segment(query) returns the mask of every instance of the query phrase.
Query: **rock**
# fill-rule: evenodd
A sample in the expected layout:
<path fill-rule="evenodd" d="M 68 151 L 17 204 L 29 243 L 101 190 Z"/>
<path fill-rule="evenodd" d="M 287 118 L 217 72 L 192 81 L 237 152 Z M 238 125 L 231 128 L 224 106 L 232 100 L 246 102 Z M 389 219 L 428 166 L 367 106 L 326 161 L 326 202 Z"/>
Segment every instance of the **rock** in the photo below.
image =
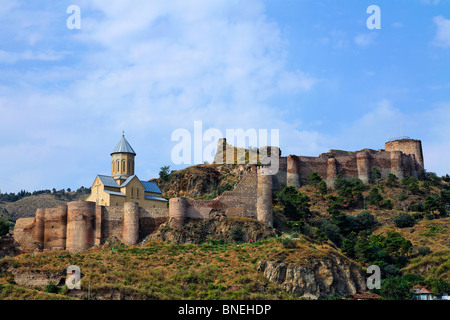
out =
<path fill-rule="evenodd" d="M 163 224 L 156 233 L 151 235 L 148 239 L 156 240 L 169 241 L 176 243 L 191 243 L 196 244 L 212 240 L 219 241 L 221 240 L 227 243 L 235 242 L 232 236 L 232 229 L 236 227 L 240 227 L 242 231 L 242 241 L 247 242 L 261 240 L 275 236 L 275 230 L 256 220 L 250 219 L 238 219 L 228 218 L 222 213 L 218 211 L 213 214 L 210 218 L 204 219 L 188 219 L 186 223 L 182 228 L 176 229 L 170 227 L 169 223 Z"/>
<path fill-rule="evenodd" d="M 260 261 L 258 265 L 258 270 L 264 274 L 270 281 L 277 284 L 286 290 L 300 297 L 311 299 L 325 299 L 331 295 L 338 294 L 343 297 L 347 297 L 352 294 L 366 290 L 366 281 L 365 276 L 361 268 L 351 261 L 337 254 L 331 254 L 325 259 L 318 259 L 314 258 L 308 259 L 307 263 L 300 265 L 291 265 L 283 262 L 270 260 L 268 261 Z"/>

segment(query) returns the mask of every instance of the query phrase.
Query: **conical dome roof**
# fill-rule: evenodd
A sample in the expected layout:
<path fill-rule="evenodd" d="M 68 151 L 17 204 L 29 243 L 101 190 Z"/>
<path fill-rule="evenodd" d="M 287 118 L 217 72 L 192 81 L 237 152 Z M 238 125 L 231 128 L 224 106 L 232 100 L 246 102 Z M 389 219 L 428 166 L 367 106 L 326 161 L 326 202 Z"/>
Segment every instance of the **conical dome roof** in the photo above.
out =
<path fill-rule="evenodd" d="M 123 135 L 121 139 L 115 148 L 113 150 L 111 154 L 122 153 L 127 153 L 136 155 L 135 151 L 133 149 L 129 143 L 125 138 Z"/>

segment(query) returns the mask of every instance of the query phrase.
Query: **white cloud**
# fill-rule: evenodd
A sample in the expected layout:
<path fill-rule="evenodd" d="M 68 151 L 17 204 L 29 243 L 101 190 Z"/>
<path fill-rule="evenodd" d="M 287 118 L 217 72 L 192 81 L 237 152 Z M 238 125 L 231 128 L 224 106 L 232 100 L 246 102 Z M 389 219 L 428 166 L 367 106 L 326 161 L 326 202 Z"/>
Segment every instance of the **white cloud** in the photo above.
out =
<path fill-rule="evenodd" d="M 375 41 L 376 34 L 372 32 L 373 33 L 358 34 L 358 35 L 354 37 L 354 40 L 355 44 L 361 47 L 365 47 L 369 45 L 374 43 Z"/>
<path fill-rule="evenodd" d="M 268 20 L 264 6 L 258 0 L 250 0 L 234 2 L 221 0 L 170 1 L 133 1 L 133 6 L 126 1 L 79 1 L 82 14 L 82 32 L 71 32 L 59 29 L 53 33 L 43 25 L 32 38 L 25 37 L 30 28 L 25 19 L 15 27 L 20 40 L 36 47 L 14 54 L 5 49 L 0 52 L 0 60 L 4 63 L 19 63 L 25 59 L 56 60 L 66 56 L 76 62 L 45 68 L 33 68 L 20 75 L 10 72 L 18 86 L 14 87 L 0 81 L 0 91 L 2 115 L 5 124 L 0 131 L 14 137 L 13 149 L 16 142 L 40 147 L 48 157 L 32 159 L 25 155 L 19 169 L 39 167 L 43 175 L 30 175 L 29 186 L 43 185 L 52 188 L 59 178 L 62 188 L 67 181 L 76 181 L 88 186 L 96 173 L 108 173 L 109 165 L 108 155 L 123 130 L 138 154 L 140 172 L 145 173 L 144 179 L 155 177 L 161 165 L 170 164 L 170 151 L 174 144 L 170 140 L 171 132 L 178 127 L 192 130 L 194 120 L 204 120 L 204 130 L 214 127 L 223 131 L 227 128 L 283 129 L 287 138 L 297 135 L 296 128 L 288 126 L 280 117 L 279 106 L 273 106 L 268 103 L 280 96 L 296 94 L 312 90 L 319 83 L 315 77 L 300 70 L 290 70 L 287 66 L 287 44 L 281 35 L 278 25 Z M 70 54 L 42 49 L 41 39 L 54 39 L 59 32 L 63 34 L 64 45 L 75 51 Z M 0 149 L 0 154 L 15 153 L 9 149 Z M 61 172 L 65 177 L 51 179 L 57 172 Z M 70 159 L 70 170 L 66 167 L 64 158 Z M 17 166 L 11 161 L 12 171 L 20 171 Z M 58 16 L 53 12 L 48 12 L 49 17 Z M 48 158 L 56 162 L 48 166 Z M 92 154 L 87 160 L 86 152 Z"/>
<path fill-rule="evenodd" d="M 435 24 L 437 27 L 437 32 L 433 42 L 436 46 L 446 47 L 450 47 L 450 20 L 445 19 L 443 16 L 438 16 L 433 19 L 433 20 Z"/>

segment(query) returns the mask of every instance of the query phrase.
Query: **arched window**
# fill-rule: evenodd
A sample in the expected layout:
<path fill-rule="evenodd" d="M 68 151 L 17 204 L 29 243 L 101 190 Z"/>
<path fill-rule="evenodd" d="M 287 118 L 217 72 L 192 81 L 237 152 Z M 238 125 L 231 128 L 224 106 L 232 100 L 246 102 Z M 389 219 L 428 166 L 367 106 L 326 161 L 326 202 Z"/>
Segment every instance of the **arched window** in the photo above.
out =
<path fill-rule="evenodd" d="M 120 172 L 120 160 L 118 160 L 116 161 L 117 167 L 117 173 Z"/>
<path fill-rule="evenodd" d="M 131 164 L 131 160 L 128 160 L 128 172 L 131 173 L 132 173 Z"/>
<path fill-rule="evenodd" d="M 122 172 L 126 172 L 126 162 L 124 159 L 122 162 Z"/>
<path fill-rule="evenodd" d="M 140 199 L 139 198 L 139 188 L 137 188 L 136 191 L 136 198 Z"/>
<path fill-rule="evenodd" d="M 132 186 L 131 191 L 131 196 L 133 199 L 134 195 L 134 189 Z"/>
<path fill-rule="evenodd" d="M 115 166 L 114 165 L 114 161 L 112 161 L 112 172 L 114 173 Z"/>

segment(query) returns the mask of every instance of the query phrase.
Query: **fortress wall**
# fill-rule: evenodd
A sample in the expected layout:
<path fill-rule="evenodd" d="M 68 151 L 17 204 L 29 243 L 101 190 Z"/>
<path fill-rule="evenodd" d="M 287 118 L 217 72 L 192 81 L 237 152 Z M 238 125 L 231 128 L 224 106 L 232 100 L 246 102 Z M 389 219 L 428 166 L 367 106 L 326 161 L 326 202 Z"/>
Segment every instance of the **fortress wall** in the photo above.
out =
<path fill-rule="evenodd" d="M 35 249 L 35 247 L 33 244 L 34 240 L 33 236 L 34 234 L 35 222 L 35 218 L 19 218 L 16 222 L 14 229 L 14 239 L 18 246 L 18 251 L 31 251 Z"/>
<path fill-rule="evenodd" d="M 318 172 L 319 176 L 326 180 L 327 174 L 327 170 L 328 160 L 324 158 L 312 157 L 307 157 L 302 156 L 298 157 L 299 161 L 299 167 L 300 185 L 309 184 L 309 178 L 312 172 Z"/>
<path fill-rule="evenodd" d="M 390 152 L 378 152 L 370 155 L 372 156 L 371 162 L 371 166 L 370 170 L 372 171 L 373 167 L 377 167 L 381 173 L 381 177 L 382 179 L 386 179 L 388 175 L 391 171 L 392 169 L 391 156 Z"/>
<path fill-rule="evenodd" d="M 357 157 L 352 155 L 353 156 L 344 156 L 336 157 L 338 172 L 338 174 L 342 174 L 344 177 L 349 178 L 357 178 L 358 176 Z"/>
<path fill-rule="evenodd" d="M 123 207 L 117 206 L 112 207 L 104 207 L 104 220 L 102 226 L 103 231 L 106 238 L 111 237 L 115 237 L 122 241 L 123 223 Z"/>
<path fill-rule="evenodd" d="M 273 190 L 280 190 L 284 188 L 287 184 L 287 157 L 280 157 L 279 160 L 279 169 L 276 175 L 274 175 L 273 180 Z"/>
<path fill-rule="evenodd" d="M 64 205 L 57 208 L 48 208 L 44 209 L 45 215 L 44 222 L 45 220 L 44 233 L 44 250 L 64 250 L 66 247 L 66 241 L 67 219 L 67 207 L 68 206 Z"/>

